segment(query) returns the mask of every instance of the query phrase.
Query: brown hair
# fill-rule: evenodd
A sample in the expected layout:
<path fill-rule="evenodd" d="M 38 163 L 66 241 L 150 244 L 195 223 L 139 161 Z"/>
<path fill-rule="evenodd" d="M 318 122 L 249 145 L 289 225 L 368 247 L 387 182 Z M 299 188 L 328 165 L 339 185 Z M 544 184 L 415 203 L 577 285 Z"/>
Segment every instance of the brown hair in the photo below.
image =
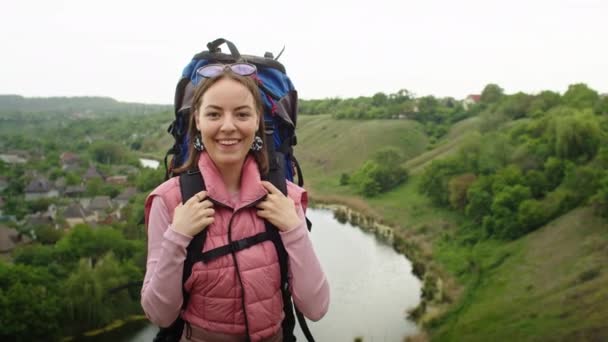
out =
<path fill-rule="evenodd" d="M 256 135 L 260 137 L 265 145 L 265 133 L 263 103 L 261 97 L 256 81 L 251 77 L 239 76 L 228 69 L 218 75 L 208 79 L 202 80 L 195 90 L 192 100 L 191 112 L 187 134 L 189 139 L 188 154 L 188 159 L 184 164 L 173 171 L 175 175 L 192 169 L 196 167 L 200 154 L 194 147 L 194 140 L 198 132 L 196 126 L 195 116 L 199 114 L 198 111 L 200 107 L 203 96 L 209 88 L 219 81 L 226 78 L 236 81 L 246 87 L 253 96 L 255 109 L 259 117 L 259 125 Z M 259 170 L 262 176 L 267 174 L 269 167 L 268 157 L 265 147 L 258 151 L 249 151 L 253 155 L 258 165 Z"/>

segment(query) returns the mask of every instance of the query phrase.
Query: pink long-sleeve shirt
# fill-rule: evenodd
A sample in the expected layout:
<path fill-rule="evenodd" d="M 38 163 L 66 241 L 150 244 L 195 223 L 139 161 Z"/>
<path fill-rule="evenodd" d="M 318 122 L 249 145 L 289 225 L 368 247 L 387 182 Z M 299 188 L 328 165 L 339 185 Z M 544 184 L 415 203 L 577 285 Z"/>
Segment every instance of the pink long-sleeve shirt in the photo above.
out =
<path fill-rule="evenodd" d="M 146 273 L 141 294 L 141 304 L 149 320 L 158 326 L 168 326 L 175 320 L 180 313 L 183 301 L 182 290 L 182 284 L 183 264 L 186 257 L 186 248 L 192 238 L 173 230 L 171 224 L 170 213 L 162 198 L 158 196 L 153 199 L 148 222 L 148 253 Z M 301 223 L 296 227 L 280 234 L 289 257 L 289 280 L 292 296 L 295 304 L 306 317 L 314 321 L 321 319 L 328 311 L 330 296 L 329 285 L 320 263 L 314 251 L 305 222 L 303 209 L 298 205 L 296 209 L 301 219 Z"/>

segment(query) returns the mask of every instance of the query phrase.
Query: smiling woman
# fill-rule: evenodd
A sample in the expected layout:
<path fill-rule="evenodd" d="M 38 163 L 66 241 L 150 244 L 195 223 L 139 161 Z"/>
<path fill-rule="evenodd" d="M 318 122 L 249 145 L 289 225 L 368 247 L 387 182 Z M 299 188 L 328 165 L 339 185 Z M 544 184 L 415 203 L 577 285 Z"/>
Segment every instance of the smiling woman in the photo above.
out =
<path fill-rule="evenodd" d="M 283 194 L 271 182 L 261 181 L 268 173 L 268 157 L 263 146 L 264 126 L 262 101 L 258 89 L 257 78 L 244 67 L 235 68 L 233 64 L 210 75 L 199 68 L 199 75 L 204 78 L 195 91 L 192 101 L 193 112 L 189 124 L 189 160 L 175 172 L 202 179 L 206 190 L 190 191 L 193 184 L 180 181 L 186 177 L 174 177 L 157 187 L 146 200 L 146 222 L 148 229 L 148 255 L 145 279 L 142 288 L 141 304 L 148 318 L 155 324 L 169 329 L 160 329 L 165 341 L 293 341 L 293 327 L 285 318 L 284 306 L 291 308 L 290 293 L 295 305 L 304 316 L 315 321 L 323 318 L 329 307 L 329 285 L 312 245 L 304 216 L 307 204 L 306 190 L 287 181 L 287 195 Z M 196 255 L 190 274 L 184 274 L 186 257 Z M 182 197 L 185 188 L 194 195 L 190 198 Z M 188 296 L 183 297 L 182 280 L 184 289 Z"/>

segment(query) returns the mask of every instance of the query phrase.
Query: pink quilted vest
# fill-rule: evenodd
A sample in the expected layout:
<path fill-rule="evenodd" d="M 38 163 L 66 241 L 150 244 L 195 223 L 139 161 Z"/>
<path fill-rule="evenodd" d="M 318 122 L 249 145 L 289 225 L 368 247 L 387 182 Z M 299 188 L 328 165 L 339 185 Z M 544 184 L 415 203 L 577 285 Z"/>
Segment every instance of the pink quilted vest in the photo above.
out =
<path fill-rule="evenodd" d="M 188 305 L 182 316 L 188 322 L 212 332 L 244 335 L 246 331 L 246 319 L 251 340 L 256 341 L 276 335 L 284 318 L 282 297 L 280 289 L 280 272 L 276 249 L 271 241 L 266 241 L 235 253 L 235 258 L 229 254 L 206 263 L 200 262 L 194 265 L 191 275 L 185 284 L 185 288 L 190 294 Z M 257 216 L 255 205 L 248 207 L 268 194 L 261 184 L 260 174 L 255 159 L 249 155 L 244 164 L 241 179 L 240 198 L 234 206 L 230 206 L 230 196 L 215 165 L 206 152 L 202 154 L 197 165 L 204 178 L 209 197 L 218 202 L 226 204 L 226 206 L 215 205 L 215 221 L 209 227 L 203 250 L 207 251 L 228 244 L 229 224 L 232 241 L 242 239 L 265 231 L 264 221 Z M 153 196 L 161 196 L 169 211 L 169 217 L 173 218 L 173 210 L 182 201 L 179 186 L 179 177 L 174 177 L 156 188 L 147 198 L 145 211 L 148 218 Z M 306 197 L 303 189 L 288 181 L 288 195 L 298 205 L 306 206 Z"/>

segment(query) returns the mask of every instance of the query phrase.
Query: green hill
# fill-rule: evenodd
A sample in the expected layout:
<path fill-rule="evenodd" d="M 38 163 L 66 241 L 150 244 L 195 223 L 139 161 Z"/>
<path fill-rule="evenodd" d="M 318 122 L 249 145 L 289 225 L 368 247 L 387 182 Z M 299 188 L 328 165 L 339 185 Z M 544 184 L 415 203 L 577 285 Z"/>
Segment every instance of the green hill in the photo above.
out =
<path fill-rule="evenodd" d="M 25 97 L 18 95 L 0 95 L 0 114 L 5 115 L 8 113 L 28 113 L 45 114 L 43 116 L 47 116 L 50 114 L 66 114 L 75 115 L 78 117 L 94 117 L 98 115 L 126 114 L 137 115 L 144 115 L 156 112 L 170 110 L 172 106 L 168 105 L 147 104 L 139 103 L 120 102 L 114 99 L 107 97 L 94 97 L 90 96 L 72 97 Z"/>
<path fill-rule="evenodd" d="M 467 136 L 478 131 L 484 118 L 473 117 L 452 125 L 449 132 L 429 150 L 429 140 L 418 123 L 406 120 L 335 120 L 328 115 L 302 116 L 298 129 L 298 145 L 296 152 L 304 169 L 306 184 L 315 200 L 345 203 L 367 214 L 375 216 L 397 228 L 396 234 L 403 243 L 408 257 L 425 264 L 426 269 L 441 277 L 441 299 L 434 299 L 421 320 L 428 329 L 428 336 L 437 341 L 483 341 L 492 340 L 543 341 L 548 340 L 579 341 L 602 341 L 608 339 L 608 248 L 608 222 L 595 214 L 585 203 L 516 240 L 487 239 L 475 242 L 463 243 L 468 237 L 459 227 L 473 223 L 461 212 L 434 205 L 430 198 L 418 192 L 426 168 L 434 161 L 448 159 L 459 154 L 461 149 L 467 145 Z M 383 146 L 396 146 L 406 157 L 403 164 L 409 169 L 411 176 L 407 183 L 377 197 L 363 199 L 347 186 L 339 186 L 341 173 L 351 173 Z M 529 118 L 512 121 L 506 120 L 493 128 L 493 134 L 478 143 L 482 147 L 496 136 L 521 135 L 526 126 L 537 127 Z M 560 188 L 539 201 L 543 205 L 554 200 L 561 192 Z M 513 145 L 515 157 L 522 152 Z M 572 175 L 577 169 L 571 166 Z"/>
<path fill-rule="evenodd" d="M 358 168 L 378 150 L 385 146 L 394 146 L 400 150 L 405 160 L 409 159 L 425 151 L 428 144 L 428 139 L 417 122 L 409 120 L 337 120 L 328 115 L 303 116 L 299 118 L 297 131 L 298 145 L 295 149 L 295 153 L 305 172 L 305 180 L 313 189 L 326 193 L 333 191 L 343 192 L 339 185 L 339 178 L 341 173 L 350 173 Z"/>

